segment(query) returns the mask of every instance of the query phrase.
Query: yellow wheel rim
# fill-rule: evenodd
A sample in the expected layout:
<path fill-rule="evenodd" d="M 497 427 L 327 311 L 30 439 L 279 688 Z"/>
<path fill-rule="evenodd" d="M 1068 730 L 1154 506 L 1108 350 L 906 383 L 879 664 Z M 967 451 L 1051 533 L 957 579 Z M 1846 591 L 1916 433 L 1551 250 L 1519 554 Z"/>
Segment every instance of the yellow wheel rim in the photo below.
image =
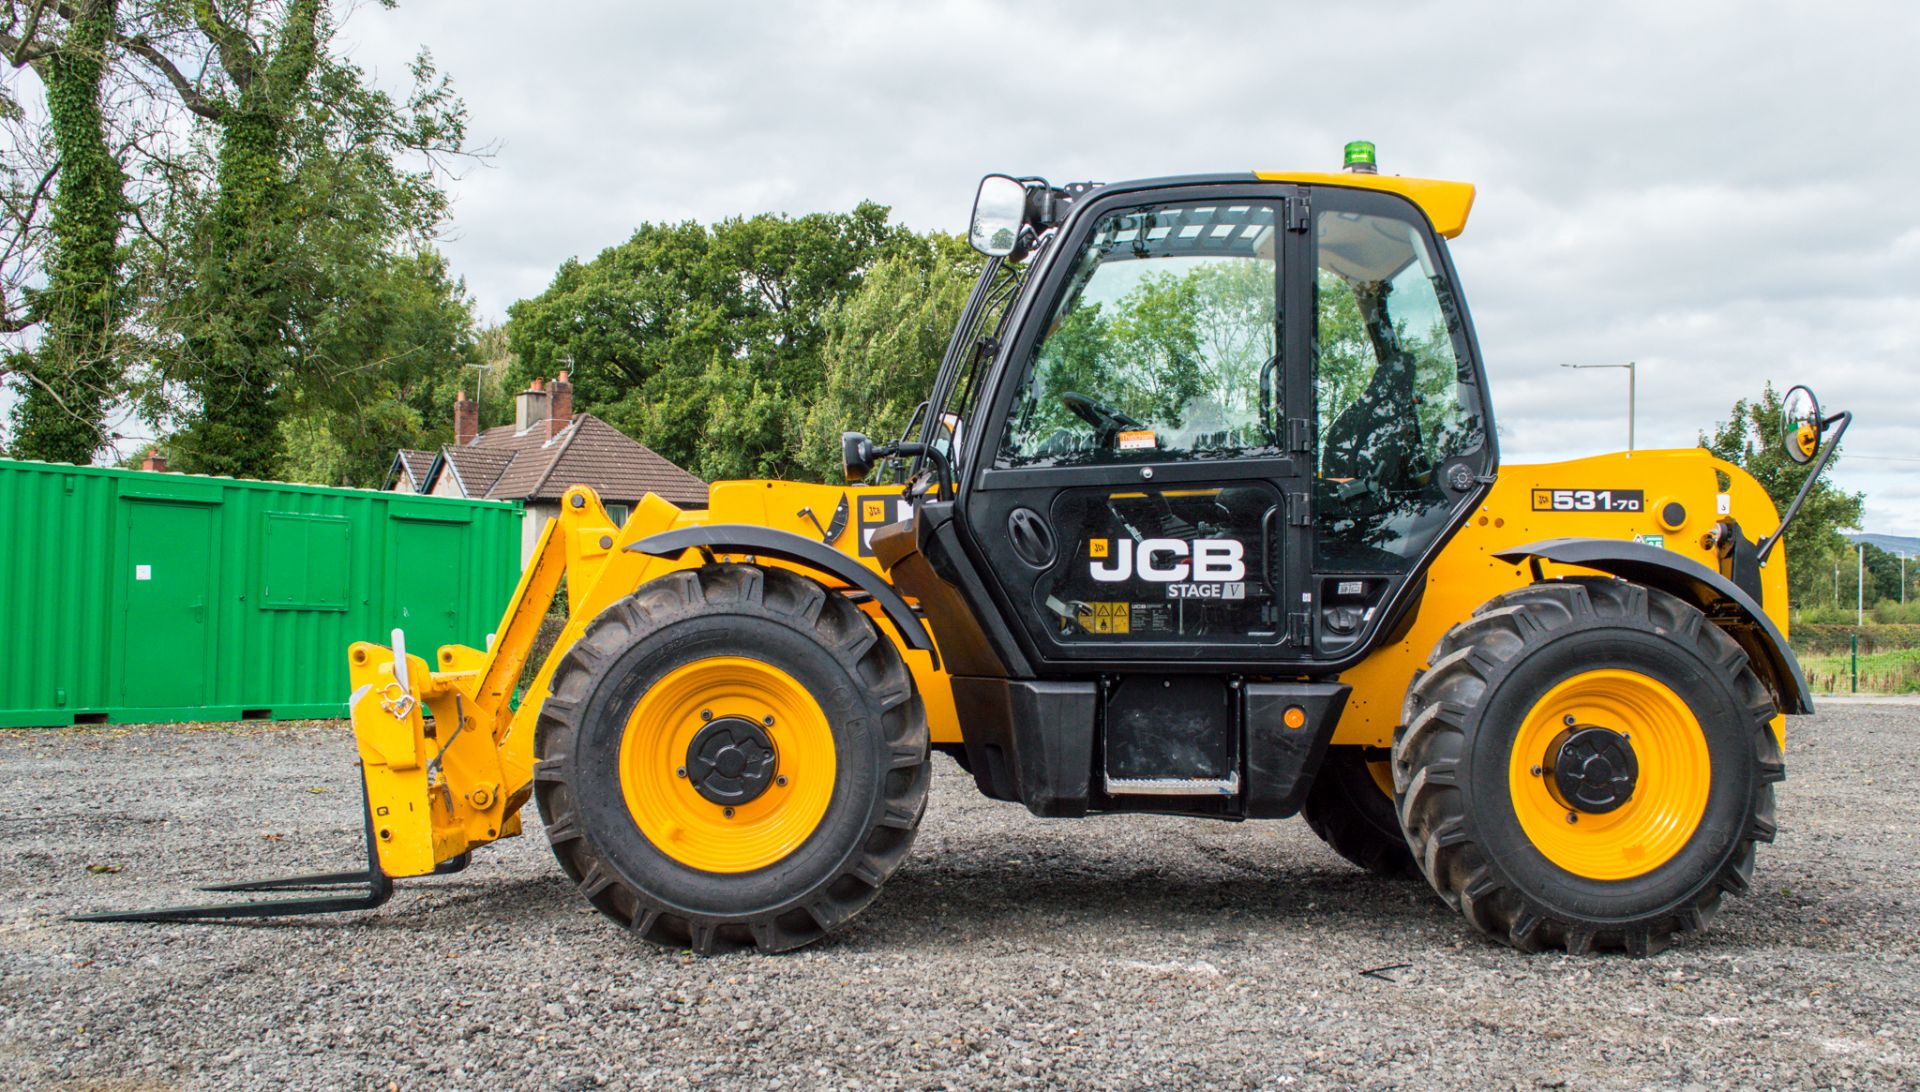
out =
<path fill-rule="evenodd" d="M 656 848 L 681 864 L 708 872 L 741 873 L 775 864 L 799 848 L 817 828 L 830 803 L 836 775 L 835 742 L 825 713 L 807 690 L 783 670 L 760 660 L 727 656 L 695 660 L 668 673 L 641 696 L 627 720 L 619 753 L 619 772 L 625 802 L 637 826 Z M 712 720 L 734 716 L 762 725 L 775 753 L 773 779 L 757 797 L 729 808 L 703 797 L 683 771 L 696 735 Z"/>
<path fill-rule="evenodd" d="M 1691 839 L 1704 815 L 1711 783 L 1710 757 L 1700 724 L 1686 703 L 1669 686 L 1632 670 L 1603 669 L 1578 674 L 1554 686 L 1531 708 L 1515 737 L 1510 760 L 1510 790 L 1519 823 L 1535 848 L 1554 864 L 1578 876 L 1601 880 L 1622 880 L 1646 874 L 1672 859 Z M 1604 813 L 1573 812 L 1554 795 L 1549 750 L 1570 723 L 1602 727 L 1627 735 L 1638 763 L 1638 777 L 1630 799 Z"/>

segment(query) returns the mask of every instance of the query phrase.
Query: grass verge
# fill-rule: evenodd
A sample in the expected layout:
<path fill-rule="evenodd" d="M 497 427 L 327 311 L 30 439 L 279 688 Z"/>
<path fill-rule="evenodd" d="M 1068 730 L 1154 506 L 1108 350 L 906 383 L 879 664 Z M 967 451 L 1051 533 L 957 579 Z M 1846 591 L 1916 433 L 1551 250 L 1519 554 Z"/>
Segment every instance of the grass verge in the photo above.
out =
<path fill-rule="evenodd" d="M 1864 693 L 1920 693 L 1920 649 L 1909 648 L 1860 654 L 1858 668 L 1858 691 Z M 1810 685 L 1818 693 L 1849 693 L 1852 689 L 1852 668 L 1848 654 L 1802 657 L 1801 664 Z"/>

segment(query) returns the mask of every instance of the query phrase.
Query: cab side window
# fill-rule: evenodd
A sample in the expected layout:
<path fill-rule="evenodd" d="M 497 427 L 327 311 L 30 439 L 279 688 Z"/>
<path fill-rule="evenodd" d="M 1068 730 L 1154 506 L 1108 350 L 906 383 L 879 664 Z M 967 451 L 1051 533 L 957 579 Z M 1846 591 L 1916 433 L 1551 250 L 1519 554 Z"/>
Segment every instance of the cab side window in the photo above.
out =
<path fill-rule="evenodd" d="M 1276 447 L 1275 412 L 1279 396 L 1276 235 L 1274 207 L 1245 201 L 1154 205 L 1109 213 L 1097 222 L 1054 306 L 1011 415 L 996 461 L 1001 466 L 1061 466 L 1187 457 L 1230 457 Z"/>
<path fill-rule="evenodd" d="M 1479 450 L 1484 440 L 1471 367 L 1461 349 L 1458 315 L 1423 234 L 1410 219 L 1334 211 L 1316 215 L 1315 397 L 1317 408 L 1317 509 L 1319 567 L 1369 571 L 1403 571 L 1439 531 L 1450 506 L 1439 475 L 1446 461 Z"/>

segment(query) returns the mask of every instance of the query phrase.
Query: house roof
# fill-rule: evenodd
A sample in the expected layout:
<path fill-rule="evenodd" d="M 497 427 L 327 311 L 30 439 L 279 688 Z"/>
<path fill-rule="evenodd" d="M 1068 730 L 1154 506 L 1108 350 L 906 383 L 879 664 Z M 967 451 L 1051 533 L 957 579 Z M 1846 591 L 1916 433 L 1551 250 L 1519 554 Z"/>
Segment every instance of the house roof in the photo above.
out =
<path fill-rule="evenodd" d="M 592 487 L 606 502 L 632 504 L 650 492 L 681 506 L 705 507 L 707 500 L 707 483 L 592 415 L 580 412 L 560 433 L 548 439 L 544 424 L 519 433 L 510 425 L 485 430 L 467 445 L 443 447 L 427 484 L 439 473 L 451 470 L 464 496 L 500 500 L 556 500 L 575 484 Z"/>
<path fill-rule="evenodd" d="M 425 492 L 429 472 L 436 458 L 436 453 L 429 451 L 406 449 L 399 449 L 389 474 L 389 481 L 396 479 L 398 475 L 405 474 L 412 489 L 416 492 Z"/>
<path fill-rule="evenodd" d="M 514 459 L 516 453 L 512 450 L 472 446 L 451 446 L 444 449 L 443 456 L 464 493 L 469 496 L 484 497 L 500 475 Z"/>

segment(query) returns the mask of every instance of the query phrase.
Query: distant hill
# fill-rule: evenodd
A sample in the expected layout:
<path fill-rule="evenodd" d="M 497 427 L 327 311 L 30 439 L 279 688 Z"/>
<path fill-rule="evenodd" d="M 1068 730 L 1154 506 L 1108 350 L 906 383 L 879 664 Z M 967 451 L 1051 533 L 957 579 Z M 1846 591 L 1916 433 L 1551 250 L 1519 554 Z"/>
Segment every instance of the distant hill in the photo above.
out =
<path fill-rule="evenodd" d="M 1920 537 L 1902 536 L 1872 533 L 1858 533 L 1845 536 L 1851 541 L 1857 543 L 1864 542 L 1894 554 L 1903 554 L 1913 557 L 1920 557 Z"/>

